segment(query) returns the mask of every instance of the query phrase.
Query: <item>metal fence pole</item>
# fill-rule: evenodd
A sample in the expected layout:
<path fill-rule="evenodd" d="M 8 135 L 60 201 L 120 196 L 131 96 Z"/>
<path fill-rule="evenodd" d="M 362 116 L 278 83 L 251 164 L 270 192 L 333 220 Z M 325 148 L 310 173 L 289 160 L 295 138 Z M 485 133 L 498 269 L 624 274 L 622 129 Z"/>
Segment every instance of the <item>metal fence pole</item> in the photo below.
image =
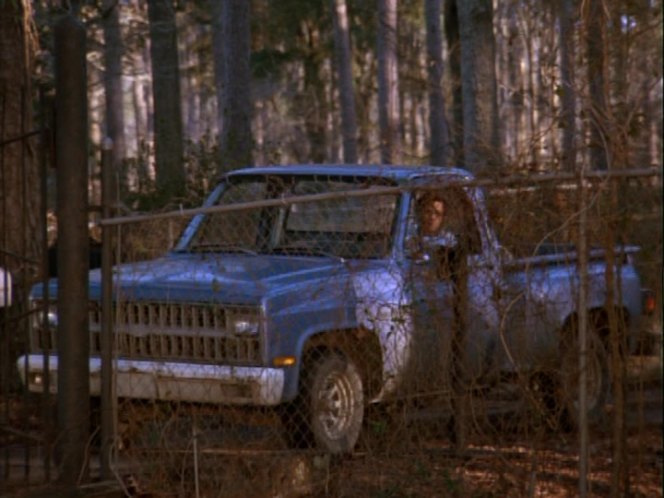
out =
<path fill-rule="evenodd" d="M 48 171 L 50 156 L 49 152 L 52 144 L 52 99 L 46 96 L 46 89 L 42 86 L 39 93 L 41 126 L 40 145 L 41 202 L 42 248 L 42 268 L 43 302 L 48 304 L 50 300 L 48 283 L 50 270 L 49 266 L 48 235 Z M 44 384 L 42 402 L 42 406 L 45 434 L 45 444 L 47 448 L 44 458 L 44 465 L 45 481 L 51 481 L 51 446 L 53 442 L 53 431 L 54 427 L 52 415 L 53 403 L 53 398 L 51 394 L 50 361 L 49 355 L 43 355 Z M 48 323 L 49 306 L 44 306 L 42 313 L 43 323 Z"/>
<path fill-rule="evenodd" d="M 585 174 L 583 166 L 580 171 L 579 184 L 579 225 L 577 246 L 579 281 L 578 310 L 578 323 L 579 373 L 579 401 L 579 498 L 587 497 L 588 449 L 587 388 L 586 384 L 587 380 L 586 370 L 587 356 L 587 329 L 588 319 L 587 306 L 588 272 L 587 231 L 587 188 Z"/>
<path fill-rule="evenodd" d="M 101 473 L 103 480 L 112 478 L 110 455 L 114 438 L 113 410 L 112 361 L 112 336 L 113 332 L 112 291 L 112 236 L 113 226 L 102 226 L 102 300 L 101 351 Z M 113 143 L 109 137 L 103 140 L 102 157 L 102 218 L 108 218 L 112 215 L 113 191 L 113 163 L 112 152 Z"/>
<path fill-rule="evenodd" d="M 9 309 L 3 307 L 0 319 L 0 337 L 2 341 L 0 349 L 0 398 L 9 399 L 10 392 L 9 385 L 9 377 L 10 373 L 9 362 L 10 338 L 7 332 L 9 328 L 7 324 L 9 319 Z M 7 180 L 5 170 L 4 130 L 0 128 L 0 171 L 4 174 L 0 175 L 0 215 L 5 220 L 8 212 Z M 10 456 L 8 438 L 3 431 L 0 443 L 4 448 L 4 461 L 3 478 L 8 481 L 10 473 Z M 4 122 L 6 111 L 6 92 L 0 92 L 0 122 Z M 7 224 L 3 222 L 0 237 L 0 247 L 7 248 L 8 231 Z M 0 266 L 6 271 L 10 271 L 7 262 L 7 253 L 0 251 Z M 3 420 L 10 420 L 9 403 L 4 403 L 1 416 Z M 3 272 L 3 289 L 10 289 L 9 275 Z"/>
<path fill-rule="evenodd" d="M 85 455 L 89 432 L 89 395 L 88 273 L 89 259 L 87 145 L 88 137 L 87 114 L 86 45 L 85 27 L 71 15 L 66 15 L 57 22 L 55 29 L 56 122 L 55 130 L 56 146 L 58 240 L 58 379 L 58 434 L 61 463 L 60 481 L 67 485 L 74 485 L 87 475 L 87 462 Z"/>

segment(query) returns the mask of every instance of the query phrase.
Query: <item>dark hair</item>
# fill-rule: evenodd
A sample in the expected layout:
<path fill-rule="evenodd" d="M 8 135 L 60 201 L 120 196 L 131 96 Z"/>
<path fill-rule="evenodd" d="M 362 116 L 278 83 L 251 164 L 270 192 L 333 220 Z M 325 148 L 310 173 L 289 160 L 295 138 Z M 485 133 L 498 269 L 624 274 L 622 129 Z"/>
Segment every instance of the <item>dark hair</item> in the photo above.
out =
<path fill-rule="evenodd" d="M 436 202 L 440 202 L 445 206 L 445 201 L 441 194 L 438 192 L 431 191 L 427 191 L 417 198 L 416 203 L 416 209 L 418 212 L 422 210 L 425 206 L 425 205 Z"/>

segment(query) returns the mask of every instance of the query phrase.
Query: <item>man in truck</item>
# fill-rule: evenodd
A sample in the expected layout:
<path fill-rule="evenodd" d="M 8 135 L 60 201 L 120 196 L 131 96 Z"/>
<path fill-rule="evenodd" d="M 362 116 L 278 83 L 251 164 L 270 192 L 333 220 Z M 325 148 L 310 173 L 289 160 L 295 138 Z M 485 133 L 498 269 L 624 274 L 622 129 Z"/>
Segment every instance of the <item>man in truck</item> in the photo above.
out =
<path fill-rule="evenodd" d="M 445 203 L 441 196 L 437 193 L 424 193 L 417 201 L 417 210 L 421 235 L 427 237 L 435 236 L 439 234 L 443 225 L 445 213 Z"/>
<path fill-rule="evenodd" d="M 449 279 L 450 272 L 456 271 L 451 265 L 458 262 L 456 257 L 460 251 L 458 245 L 458 236 L 462 235 L 453 228 L 447 201 L 440 192 L 424 192 L 415 200 L 415 213 L 418 226 L 415 255 L 419 258 L 428 259 L 433 258 L 437 261 L 438 277 L 443 278 L 446 273 Z"/>

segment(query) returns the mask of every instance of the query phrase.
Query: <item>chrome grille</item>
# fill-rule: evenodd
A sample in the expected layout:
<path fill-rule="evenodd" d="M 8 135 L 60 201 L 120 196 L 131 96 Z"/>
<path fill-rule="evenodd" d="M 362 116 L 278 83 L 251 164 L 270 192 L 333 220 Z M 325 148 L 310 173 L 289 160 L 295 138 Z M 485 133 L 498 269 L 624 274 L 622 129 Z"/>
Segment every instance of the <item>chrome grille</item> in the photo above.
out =
<path fill-rule="evenodd" d="M 257 335 L 241 335 L 232 333 L 227 326 L 230 315 L 236 315 L 261 317 L 258 307 L 218 305 L 210 305 L 191 303 L 123 302 L 114 307 L 113 315 L 115 323 L 114 347 L 117 357 L 139 359 L 180 360 L 225 364 L 259 364 L 262 358 L 261 332 Z M 92 303 L 89 310 L 90 338 L 90 350 L 93 355 L 101 354 L 101 308 L 98 303 Z M 37 325 L 33 329 L 33 343 L 41 351 L 53 351 L 57 349 L 54 329 Z"/>

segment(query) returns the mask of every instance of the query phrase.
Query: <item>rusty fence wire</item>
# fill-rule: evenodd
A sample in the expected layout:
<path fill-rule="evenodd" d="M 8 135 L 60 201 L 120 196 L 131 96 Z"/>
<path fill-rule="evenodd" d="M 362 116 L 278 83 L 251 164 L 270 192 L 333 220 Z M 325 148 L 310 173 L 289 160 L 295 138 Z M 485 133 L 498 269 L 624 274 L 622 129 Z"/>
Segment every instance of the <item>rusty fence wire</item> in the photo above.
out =
<path fill-rule="evenodd" d="M 43 89 L 40 89 L 36 124 L 26 113 L 18 112 L 29 99 L 26 89 L 22 88 L 14 92 L 0 91 L 0 159 L 0 496 L 4 491 L 4 484 L 19 481 L 29 482 L 31 474 L 44 481 L 44 465 L 38 448 L 45 443 L 43 424 L 32 424 L 40 416 L 26 408 L 34 403 L 32 397 L 20 384 L 16 366 L 16 359 L 28 350 L 27 317 L 29 313 L 27 299 L 31 283 L 38 279 L 47 253 L 46 223 L 41 208 L 47 204 L 46 191 L 51 144 L 51 102 Z"/>
<path fill-rule="evenodd" d="M 659 173 L 589 177 L 582 198 L 578 180 L 563 176 L 545 181 L 514 180 L 465 182 L 414 188 L 321 175 L 251 179 L 233 184 L 203 210 L 110 219 L 105 228 L 113 235 L 112 348 L 112 400 L 112 440 L 107 454 L 112 475 L 126 495 L 231 497 L 240 496 L 577 496 L 581 479 L 589 497 L 628 492 L 633 496 L 662 496 L 661 294 L 662 290 L 662 187 Z M 91 273 L 89 311 L 91 391 L 90 474 L 99 476 L 102 306 L 102 272 Z M 39 356 L 56 351 L 56 330 L 35 311 L 29 333 L 28 360 L 18 360 L 17 373 L 39 399 Z M 429 219 L 442 204 L 444 224 L 428 229 Z M 39 421 L 41 401 L 19 408 Z M 574 310 L 583 293 L 588 307 L 587 320 Z M 586 352 L 579 363 L 579 330 L 584 329 Z M 44 425 L 36 421 L 29 429 L 38 441 Z M 57 433 L 51 447 L 39 446 L 38 455 L 57 449 Z M 588 247 L 586 258 L 575 253 L 580 240 Z M 55 306 L 35 298 L 33 310 Z M 579 392 L 588 411 L 579 415 Z M 579 260 L 586 265 L 584 278 L 579 278 Z"/>

